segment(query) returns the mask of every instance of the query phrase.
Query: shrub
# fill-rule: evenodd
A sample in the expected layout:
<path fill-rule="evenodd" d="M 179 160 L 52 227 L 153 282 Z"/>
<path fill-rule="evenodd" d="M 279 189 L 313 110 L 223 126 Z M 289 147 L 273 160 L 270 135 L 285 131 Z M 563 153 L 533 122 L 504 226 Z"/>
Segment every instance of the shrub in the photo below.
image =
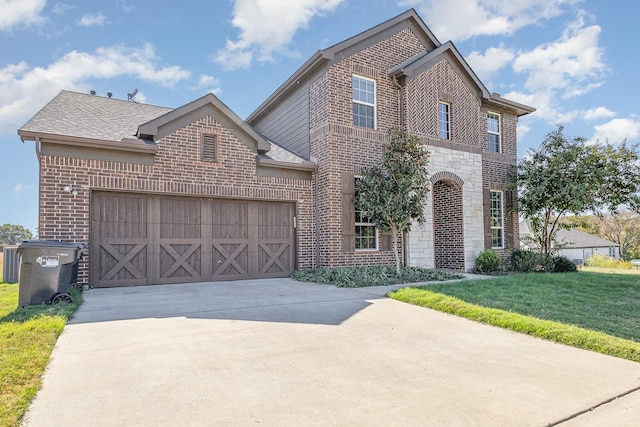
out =
<path fill-rule="evenodd" d="M 395 266 L 361 266 L 359 267 L 338 267 L 334 268 L 326 267 L 320 267 L 313 269 L 305 269 L 294 271 L 293 278 L 299 281 L 311 282 L 335 285 L 339 287 L 350 287 L 384 286 L 402 283 L 406 283 L 449 280 L 463 278 L 464 276 L 459 274 L 449 273 L 441 270 L 425 268 L 402 266 L 400 278 L 396 274 Z"/>
<path fill-rule="evenodd" d="M 544 255 L 536 251 L 516 249 L 511 253 L 510 261 L 511 269 L 516 272 L 547 272 L 554 271 L 554 260 L 548 255 Z"/>
<path fill-rule="evenodd" d="M 478 272 L 487 273 L 492 273 L 497 271 L 500 269 L 502 262 L 501 256 L 495 251 L 490 249 L 485 249 L 487 250 L 482 251 L 476 260 L 476 268 Z"/>
<path fill-rule="evenodd" d="M 603 255 L 595 254 L 590 257 L 586 260 L 586 265 L 590 267 L 606 268 L 617 269 L 631 269 L 632 267 L 631 263 L 627 261 L 621 260 L 617 260 L 613 258 Z"/>
<path fill-rule="evenodd" d="M 553 259 L 553 272 L 573 272 L 577 271 L 577 267 L 571 260 L 564 256 L 554 256 Z"/>
<path fill-rule="evenodd" d="M 515 249 L 512 253 L 510 259 L 510 265 L 512 270 L 516 272 L 531 272 L 535 270 L 536 265 L 538 265 L 539 254 L 535 252 L 527 250 Z"/>

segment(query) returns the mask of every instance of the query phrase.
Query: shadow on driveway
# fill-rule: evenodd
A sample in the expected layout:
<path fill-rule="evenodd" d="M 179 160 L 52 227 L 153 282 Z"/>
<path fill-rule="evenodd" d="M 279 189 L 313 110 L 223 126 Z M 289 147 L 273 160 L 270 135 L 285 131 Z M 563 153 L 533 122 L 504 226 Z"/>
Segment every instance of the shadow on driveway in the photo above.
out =
<path fill-rule="evenodd" d="M 352 289 L 338 288 L 334 286 L 300 282 L 288 279 L 269 279 L 223 282 L 210 282 L 101 289 L 92 289 L 84 294 L 85 302 L 70 323 L 72 324 L 150 318 L 184 317 L 188 318 L 238 320 L 337 325 L 371 304 L 370 300 L 382 297 L 389 291 L 400 286 Z"/>

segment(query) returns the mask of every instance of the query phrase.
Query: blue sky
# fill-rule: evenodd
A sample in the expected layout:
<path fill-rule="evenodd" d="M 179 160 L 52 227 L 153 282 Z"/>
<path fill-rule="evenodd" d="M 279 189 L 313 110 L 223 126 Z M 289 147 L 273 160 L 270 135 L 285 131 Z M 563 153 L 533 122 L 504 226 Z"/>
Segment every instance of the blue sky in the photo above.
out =
<path fill-rule="evenodd" d="M 22 143 L 15 131 L 62 89 L 101 94 L 112 92 L 114 97 L 124 99 L 136 87 L 138 101 L 175 108 L 212 91 L 241 117 L 246 117 L 315 51 L 332 45 L 395 16 L 413 6 L 441 43 L 451 39 L 490 91 L 539 109 L 519 122 L 519 156 L 537 145 L 558 124 L 564 124 L 567 135 L 617 143 L 625 139 L 633 143 L 640 141 L 640 86 L 635 82 L 640 59 L 631 40 L 640 17 L 640 3 L 634 0 L 601 1 L 595 0 L 369 0 L 206 0 L 163 1 L 132 0 L 94 1 L 0 0 L 0 116 L 1 180 L 0 223 L 20 224 L 35 232 L 38 219 L 38 167 L 33 142 Z"/>

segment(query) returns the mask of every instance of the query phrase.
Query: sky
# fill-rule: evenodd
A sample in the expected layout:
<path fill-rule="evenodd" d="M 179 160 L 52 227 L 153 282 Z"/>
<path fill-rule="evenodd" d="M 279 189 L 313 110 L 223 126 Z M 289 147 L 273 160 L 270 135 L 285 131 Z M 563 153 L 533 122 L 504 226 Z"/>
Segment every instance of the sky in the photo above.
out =
<path fill-rule="evenodd" d="M 539 146 L 546 134 L 562 125 L 567 135 L 616 144 L 640 142 L 640 86 L 636 81 L 640 58 L 634 47 L 633 34 L 640 17 L 640 2 L 633 0 L 427 0 L 187 0 L 180 1 L 152 0 L 0 0 L 0 224 L 18 224 L 37 233 L 38 215 L 38 165 L 33 142 L 21 142 L 16 131 L 62 89 L 106 96 L 107 91 L 122 100 L 137 88 L 136 101 L 176 108 L 211 92 L 244 119 L 313 54 L 368 29 L 413 7 L 441 43 L 451 40 L 491 93 L 537 108 L 536 112 L 518 121 L 518 157 Z"/>

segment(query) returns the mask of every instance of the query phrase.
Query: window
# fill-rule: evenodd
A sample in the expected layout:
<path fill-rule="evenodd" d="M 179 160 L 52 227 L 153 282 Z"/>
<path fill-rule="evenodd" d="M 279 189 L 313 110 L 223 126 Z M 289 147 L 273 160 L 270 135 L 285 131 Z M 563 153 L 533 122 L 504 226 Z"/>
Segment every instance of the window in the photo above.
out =
<path fill-rule="evenodd" d="M 352 82 L 353 112 L 353 125 L 373 129 L 375 128 L 375 81 L 354 75 Z"/>
<path fill-rule="evenodd" d="M 499 191 L 490 191 L 490 214 L 491 236 L 491 248 L 503 248 L 503 192 Z"/>
<path fill-rule="evenodd" d="M 498 114 L 489 112 L 487 115 L 488 146 L 488 150 L 492 152 L 501 152 L 500 141 L 500 115 Z"/>
<path fill-rule="evenodd" d="M 202 137 L 202 156 L 201 158 L 203 162 L 217 162 L 217 135 L 213 134 L 202 134 L 201 139 Z"/>
<path fill-rule="evenodd" d="M 451 134 L 450 131 L 450 104 L 443 102 L 439 102 L 438 110 L 439 118 L 439 137 L 442 139 L 450 139 Z"/>
<path fill-rule="evenodd" d="M 378 250 L 378 231 L 376 227 L 368 221 L 370 220 L 362 215 L 361 211 L 355 210 L 355 247 L 356 251 L 364 251 L 369 250 L 373 251 Z M 359 179 L 357 176 L 356 181 Z"/>
<path fill-rule="evenodd" d="M 609 247 L 609 257 L 613 258 L 617 258 L 616 256 L 616 252 L 615 247 Z"/>

